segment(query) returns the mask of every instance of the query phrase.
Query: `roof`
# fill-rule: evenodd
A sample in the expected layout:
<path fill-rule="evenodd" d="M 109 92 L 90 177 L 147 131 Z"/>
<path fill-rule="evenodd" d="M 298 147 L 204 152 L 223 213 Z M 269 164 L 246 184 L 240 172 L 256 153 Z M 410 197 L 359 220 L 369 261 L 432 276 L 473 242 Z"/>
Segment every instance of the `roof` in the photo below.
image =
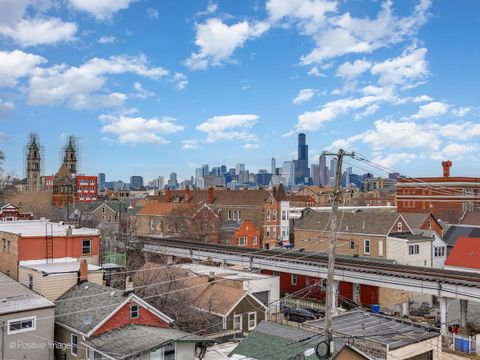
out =
<path fill-rule="evenodd" d="M 398 214 L 392 212 L 378 211 L 340 211 L 337 217 L 337 221 L 340 233 L 355 233 L 370 234 L 387 235 L 398 216 Z M 301 218 L 296 221 L 295 229 L 322 231 L 330 227 L 330 212 L 318 212 L 307 208 L 304 212 Z"/>
<path fill-rule="evenodd" d="M 47 220 L 26 220 L 28 221 L 0 222 L 0 231 L 4 231 L 9 233 L 20 234 L 23 236 L 45 236 L 48 231 L 48 235 L 59 236 L 65 236 L 70 225 L 55 222 L 51 222 Z M 99 235 L 99 230 L 90 228 L 72 228 L 72 236 L 92 236 Z"/>
<path fill-rule="evenodd" d="M 406 232 L 402 232 L 392 233 L 390 237 L 400 239 L 404 239 L 408 241 L 414 242 L 425 241 L 433 241 L 433 235 L 428 236 L 422 232 L 416 231 L 413 232 L 415 233 Z"/>
<path fill-rule="evenodd" d="M 476 269 L 480 269 L 480 238 L 464 237 L 459 237 L 456 242 L 456 243 L 444 264 L 447 266 L 452 266 L 466 268 Z"/>
<path fill-rule="evenodd" d="M 47 259 L 36 260 L 20 261 L 19 266 L 25 267 L 41 272 L 45 274 L 53 274 L 74 272 L 78 272 L 80 267 L 80 263 L 78 259 L 72 258 L 65 258 L 55 259 L 45 260 Z M 102 270 L 100 266 L 93 265 L 88 263 L 88 271 L 95 271 Z"/>
<path fill-rule="evenodd" d="M 425 222 L 431 214 L 429 213 L 402 213 L 400 214 L 407 223 L 411 229 L 419 229 Z"/>
<path fill-rule="evenodd" d="M 265 190 L 259 189 L 261 190 L 213 190 L 213 205 L 250 205 L 263 206 L 264 201 L 270 196 L 270 193 Z M 190 203 L 208 203 L 208 190 L 190 190 Z M 182 202 L 185 202 L 185 191 L 179 190 L 170 190 L 172 202 L 177 198 Z M 157 200 L 161 202 L 165 202 L 166 198 L 165 194 L 162 195 L 148 198 L 151 200 Z"/>
<path fill-rule="evenodd" d="M 74 286 L 63 295 L 56 301 L 57 306 L 55 312 L 56 322 L 66 325 L 85 334 L 91 331 L 126 299 L 122 290 L 115 289 L 89 282 L 84 282 Z"/>
<path fill-rule="evenodd" d="M 480 226 L 456 225 L 450 225 L 448 229 L 442 239 L 447 243 L 448 246 L 454 246 L 456 242 L 459 237 L 480 237 Z"/>
<path fill-rule="evenodd" d="M 289 360 L 294 358 L 298 354 L 302 354 L 304 351 L 314 347 L 318 343 L 324 339 L 318 333 L 302 330 L 288 326 L 266 321 L 262 321 L 249 334 L 232 352 L 230 356 L 237 354 L 254 359 L 264 359 Z M 332 358 L 334 358 L 345 345 L 341 340 L 335 339 L 335 351 Z M 304 359 L 317 359 L 316 355 L 314 354 Z M 306 341 L 315 336 L 315 343 Z"/>
<path fill-rule="evenodd" d="M 367 340 L 382 344 L 392 350 L 423 341 L 441 335 L 438 329 L 405 320 L 367 312 L 359 310 L 341 314 L 333 317 L 332 323 L 333 331 L 351 337 L 361 337 Z M 307 325 L 314 328 L 323 329 L 325 325 L 325 319 L 309 321 Z"/>
<path fill-rule="evenodd" d="M 199 275 L 208 276 L 212 272 L 218 277 L 234 280 L 240 281 L 251 280 L 258 280 L 263 279 L 272 278 L 272 276 L 259 273 L 256 273 L 223 267 L 210 266 L 193 263 L 178 264 L 177 267 L 185 269 Z"/>
<path fill-rule="evenodd" d="M 38 309 L 54 307 L 54 303 L 46 299 L 3 273 L 0 273 L 0 314 L 4 314 L 13 313 Z"/>
<path fill-rule="evenodd" d="M 140 210 L 137 211 L 136 215 L 157 216 L 162 216 L 171 214 L 174 209 L 187 208 L 186 204 L 182 203 L 170 203 L 154 201 L 155 202 L 149 202 L 143 206 Z"/>
<path fill-rule="evenodd" d="M 120 212 L 124 214 L 127 213 L 129 205 L 131 204 L 119 201 L 99 201 L 101 202 L 97 202 L 91 203 L 89 204 L 89 208 L 91 212 L 95 212 L 97 210 L 103 205 L 105 205 L 115 212 L 118 213 Z"/>
<path fill-rule="evenodd" d="M 87 345 L 92 347 L 99 351 L 110 355 L 118 359 L 124 359 L 144 351 L 151 349 L 159 348 L 159 345 L 170 342 L 201 342 L 208 341 L 206 338 L 191 334 L 186 333 L 182 331 L 170 328 L 163 328 L 139 325 L 128 325 L 117 329 L 113 330 L 94 337 L 89 338 L 86 342 Z"/>
<path fill-rule="evenodd" d="M 473 212 L 469 211 L 465 213 L 460 222 L 461 224 L 470 225 L 480 225 L 480 211 Z"/>

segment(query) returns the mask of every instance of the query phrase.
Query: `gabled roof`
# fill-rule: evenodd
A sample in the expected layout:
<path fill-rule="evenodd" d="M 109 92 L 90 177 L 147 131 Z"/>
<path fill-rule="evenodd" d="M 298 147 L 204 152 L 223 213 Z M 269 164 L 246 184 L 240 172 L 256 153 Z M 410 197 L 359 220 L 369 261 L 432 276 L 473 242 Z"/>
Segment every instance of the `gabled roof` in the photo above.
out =
<path fill-rule="evenodd" d="M 459 237 L 456 242 L 456 243 L 444 264 L 447 266 L 452 266 L 473 269 L 480 269 L 480 238 Z"/>
<path fill-rule="evenodd" d="M 102 202 L 98 202 L 92 203 L 89 205 L 90 211 L 92 213 L 97 211 L 104 205 L 106 206 L 116 213 L 118 213 L 121 211 L 122 214 L 126 214 L 128 210 L 129 204 L 127 203 L 122 202 L 118 201 L 104 201 Z"/>
<path fill-rule="evenodd" d="M 141 353 L 161 347 L 160 345 L 172 342 L 209 342 L 208 338 L 186 333 L 182 331 L 170 328 L 163 328 L 139 325 L 128 325 L 121 328 L 113 330 L 91 338 L 86 341 L 86 345 L 102 353 L 110 356 L 116 359 L 126 359 Z"/>
<path fill-rule="evenodd" d="M 213 205 L 250 205 L 263 206 L 264 201 L 269 197 L 270 193 L 265 190 L 213 190 Z M 190 199 L 189 203 L 199 204 L 208 202 L 208 190 L 190 190 Z M 171 201 L 175 202 L 177 198 L 181 202 L 185 202 L 185 191 L 179 190 L 170 190 L 171 197 Z M 166 202 L 166 194 L 148 197 L 148 200 L 155 201 Z"/>
<path fill-rule="evenodd" d="M 189 205 L 182 203 L 169 203 L 154 201 L 156 202 L 149 202 L 145 204 L 142 208 L 137 211 L 136 215 L 143 216 L 164 216 L 169 215 L 176 209 L 190 209 Z"/>
<path fill-rule="evenodd" d="M 463 237 L 480 237 L 480 226 L 456 225 L 450 225 L 448 229 L 442 239 L 447 243 L 448 246 L 454 246 L 458 238 Z"/>
<path fill-rule="evenodd" d="M 468 225 L 475 225 L 480 226 L 480 211 L 474 211 L 476 212 L 470 211 L 469 211 L 465 213 L 460 222 L 461 224 Z"/>
<path fill-rule="evenodd" d="M 340 233 L 356 233 L 376 235 L 387 235 L 394 222 L 398 217 L 397 213 L 382 211 L 370 211 L 340 211 L 337 217 L 337 221 Z M 330 222 L 330 212 L 317 212 L 308 208 L 299 220 L 295 223 L 295 229 L 308 230 L 313 230 L 322 231 L 326 229 L 329 230 Z"/>
<path fill-rule="evenodd" d="M 288 360 L 296 358 L 296 356 L 313 347 L 318 343 L 325 339 L 319 333 L 307 331 L 284 325 L 277 324 L 272 322 L 262 321 L 249 334 L 229 355 L 230 356 L 237 354 L 245 357 L 249 359 L 265 359 Z M 346 343 L 339 339 L 335 339 L 335 351 L 332 357 L 334 359 L 343 348 Z M 317 359 L 317 356 L 314 354 L 304 359 Z M 307 341 L 314 338 L 315 342 Z"/>
<path fill-rule="evenodd" d="M 429 218 L 431 214 L 429 213 L 401 213 L 401 215 L 411 229 L 419 229 L 427 220 Z"/>
<path fill-rule="evenodd" d="M 89 282 L 85 282 L 74 286 L 56 301 L 57 306 L 55 314 L 56 322 L 67 327 L 74 329 L 86 336 L 90 336 L 104 323 L 126 304 L 130 301 L 135 301 L 136 303 L 152 312 L 167 323 L 173 322 L 173 320 L 160 312 L 134 294 L 125 296 L 123 291 Z"/>

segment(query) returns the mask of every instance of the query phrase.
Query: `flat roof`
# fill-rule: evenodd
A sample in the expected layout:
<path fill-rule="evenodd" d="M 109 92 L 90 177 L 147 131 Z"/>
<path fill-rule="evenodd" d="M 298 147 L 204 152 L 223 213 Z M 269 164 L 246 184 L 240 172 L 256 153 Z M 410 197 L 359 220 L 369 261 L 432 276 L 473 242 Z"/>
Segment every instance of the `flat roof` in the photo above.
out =
<path fill-rule="evenodd" d="M 210 266 L 198 264 L 190 263 L 192 264 L 180 264 L 176 267 L 189 270 L 198 275 L 202 275 L 207 276 L 212 272 L 214 272 L 216 277 L 221 277 L 226 279 L 237 280 L 256 280 L 270 278 L 273 276 L 269 275 L 261 274 L 249 272 L 236 269 L 221 267 Z"/>
<path fill-rule="evenodd" d="M 47 220 L 28 220 L 24 221 L 0 222 L 0 231 L 16 234 L 20 234 L 23 236 L 43 236 L 47 235 L 52 236 L 66 236 L 67 231 L 70 226 L 66 224 L 54 222 Z M 99 230 L 90 228 L 76 228 L 72 227 L 72 236 L 90 236 L 99 235 Z"/>
<path fill-rule="evenodd" d="M 36 260 L 20 261 L 19 266 L 25 267 L 48 274 L 53 274 L 74 272 L 78 272 L 80 267 L 80 261 L 75 258 L 70 258 L 66 258 L 52 259 L 48 260 L 46 259 Z M 101 267 L 96 265 L 88 264 L 88 271 L 94 271 L 101 270 Z"/>
<path fill-rule="evenodd" d="M 353 338 L 358 337 L 385 345 L 391 350 L 426 340 L 440 335 L 439 329 L 427 326 L 402 319 L 357 310 L 334 316 L 332 320 L 333 331 Z M 323 329 L 325 325 L 325 319 L 310 321 L 304 324 L 310 327 Z"/>
<path fill-rule="evenodd" d="M 39 295 L 17 281 L 2 273 L 0 273 L 0 314 L 6 314 L 19 312 L 50 307 L 55 307 L 54 303 Z"/>

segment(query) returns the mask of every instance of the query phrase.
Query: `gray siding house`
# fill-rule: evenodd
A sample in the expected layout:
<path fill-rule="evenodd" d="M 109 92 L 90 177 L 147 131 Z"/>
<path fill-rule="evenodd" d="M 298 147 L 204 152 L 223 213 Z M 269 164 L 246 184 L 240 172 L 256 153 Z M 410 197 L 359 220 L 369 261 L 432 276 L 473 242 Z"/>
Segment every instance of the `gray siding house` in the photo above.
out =
<path fill-rule="evenodd" d="M 54 328 L 55 304 L 41 296 L 1 272 L 0 274 L 0 359 L 52 360 L 54 359 Z"/>

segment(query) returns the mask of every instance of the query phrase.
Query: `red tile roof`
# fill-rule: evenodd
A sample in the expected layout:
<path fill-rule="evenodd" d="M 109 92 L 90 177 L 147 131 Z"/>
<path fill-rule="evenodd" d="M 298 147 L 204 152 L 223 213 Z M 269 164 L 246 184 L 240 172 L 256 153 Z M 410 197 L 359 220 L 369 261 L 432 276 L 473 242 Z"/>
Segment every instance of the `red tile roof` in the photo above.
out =
<path fill-rule="evenodd" d="M 475 269 L 480 269 L 480 238 L 459 237 L 456 242 L 456 243 L 446 261 L 444 265 L 459 267 Z"/>

